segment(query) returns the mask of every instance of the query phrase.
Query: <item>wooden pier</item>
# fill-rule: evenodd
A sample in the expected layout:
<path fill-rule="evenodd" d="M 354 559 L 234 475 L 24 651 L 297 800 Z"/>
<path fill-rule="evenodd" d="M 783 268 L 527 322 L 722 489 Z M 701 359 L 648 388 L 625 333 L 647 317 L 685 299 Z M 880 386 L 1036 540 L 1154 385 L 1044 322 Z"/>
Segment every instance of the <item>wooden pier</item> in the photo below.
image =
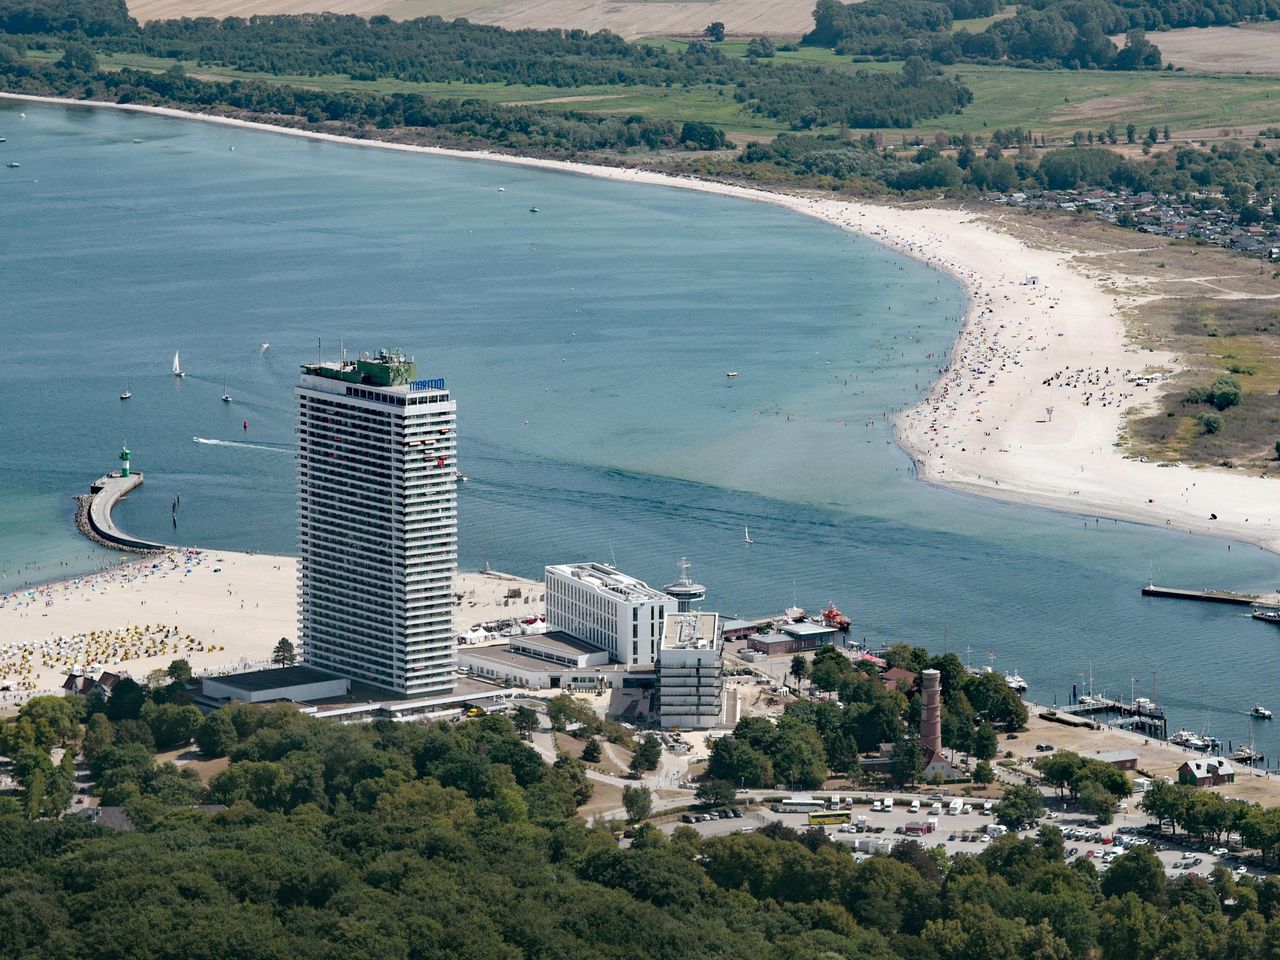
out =
<path fill-rule="evenodd" d="M 1197 590 L 1157 586 L 1149 583 L 1141 591 L 1144 596 L 1238 605 L 1275 609 L 1280 609 L 1280 594 L 1275 593 L 1261 594 L 1248 594 L 1216 589 Z"/>
<path fill-rule="evenodd" d="M 1150 730 L 1162 739 L 1167 739 L 1167 718 L 1163 707 L 1155 705 L 1141 705 L 1092 695 L 1087 702 L 1058 707 L 1059 711 L 1076 716 L 1088 715 L 1098 713 L 1116 713 L 1127 719 L 1116 724 L 1128 727 L 1140 727 Z"/>

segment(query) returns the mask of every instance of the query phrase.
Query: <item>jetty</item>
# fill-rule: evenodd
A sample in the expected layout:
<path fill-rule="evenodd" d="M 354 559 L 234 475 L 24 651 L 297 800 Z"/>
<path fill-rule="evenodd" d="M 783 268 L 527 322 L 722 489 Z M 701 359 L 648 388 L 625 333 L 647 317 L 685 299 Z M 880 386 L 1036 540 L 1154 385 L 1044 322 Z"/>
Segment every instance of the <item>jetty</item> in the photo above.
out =
<path fill-rule="evenodd" d="M 1142 595 L 1152 597 L 1187 600 L 1258 607 L 1272 609 L 1280 609 L 1280 593 L 1250 594 L 1218 589 L 1210 589 L 1198 590 L 1157 586 L 1150 583 L 1142 588 Z"/>
<path fill-rule="evenodd" d="M 1163 707 L 1144 701 L 1130 702 L 1098 696 L 1087 696 L 1077 703 L 1055 708 L 1060 712 L 1076 716 L 1083 716 L 1098 713 L 1117 713 L 1123 718 L 1111 725 L 1127 728 L 1138 728 L 1148 730 L 1162 739 L 1167 739 L 1167 718 Z"/>
<path fill-rule="evenodd" d="M 120 453 L 121 469 L 100 477 L 91 484 L 88 494 L 77 496 L 76 526 L 81 533 L 92 541 L 108 548 L 132 552 L 151 553 L 170 549 L 167 545 L 130 536 L 119 529 L 112 520 L 112 511 L 118 502 L 143 483 L 144 475 L 130 469 L 130 451 L 125 447 Z"/>

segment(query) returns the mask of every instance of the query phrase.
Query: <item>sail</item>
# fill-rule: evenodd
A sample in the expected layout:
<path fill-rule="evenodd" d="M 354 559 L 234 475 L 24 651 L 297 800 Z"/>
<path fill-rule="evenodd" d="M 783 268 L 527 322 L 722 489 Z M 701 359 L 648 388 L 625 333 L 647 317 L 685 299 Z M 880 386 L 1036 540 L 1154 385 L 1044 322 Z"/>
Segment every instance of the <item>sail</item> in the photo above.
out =
<path fill-rule="evenodd" d="M 172 372 L 176 375 L 181 373 L 180 361 L 179 356 L 179 351 L 176 351 L 173 359 L 173 368 Z"/>

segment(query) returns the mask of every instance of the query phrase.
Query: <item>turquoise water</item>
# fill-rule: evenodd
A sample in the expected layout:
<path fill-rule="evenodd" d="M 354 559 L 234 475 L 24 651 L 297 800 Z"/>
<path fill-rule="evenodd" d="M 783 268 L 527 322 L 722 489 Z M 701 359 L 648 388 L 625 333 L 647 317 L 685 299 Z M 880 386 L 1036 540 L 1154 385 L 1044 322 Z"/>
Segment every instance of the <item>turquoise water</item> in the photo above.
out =
<path fill-rule="evenodd" d="M 416 355 L 422 377 L 444 376 L 460 405 L 461 562 L 537 576 L 544 563 L 615 557 L 620 567 L 662 585 L 687 554 L 715 609 L 748 616 L 836 600 L 869 643 L 909 641 L 1021 672 L 1039 700 L 1063 699 L 1092 662 L 1096 688 L 1150 695 L 1152 671 L 1176 725 L 1247 739 L 1251 703 L 1280 704 L 1270 672 L 1256 668 L 1280 637 L 1232 608 L 1143 600 L 1137 591 L 1150 572 L 1169 584 L 1275 588 L 1277 558 L 1246 545 L 990 502 L 914 482 L 885 416 L 919 397 L 955 335 L 964 301 L 953 281 L 873 244 L 780 209 L 672 189 L 635 186 L 480 162 L 405 155 L 93 109 L 0 105 L 0 157 L 23 165 L 1 170 L 4 457 L 0 457 L 0 561 L 7 586 L 91 568 L 117 556 L 88 547 L 73 531 L 70 500 L 128 444 L 147 485 L 118 509 L 123 527 L 142 536 L 216 547 L 284 552 L 293 550 L 292 387 L 299 362 L 324 354 L 397 345 Z M 187 379 L 170 376 L 171 355 L 180 348 Z M 1280 746 L 1258 723 L 1259 743 L 1271 756 Z M 171 527 L 170 501 L 180 494 L 179 529 Z"/>

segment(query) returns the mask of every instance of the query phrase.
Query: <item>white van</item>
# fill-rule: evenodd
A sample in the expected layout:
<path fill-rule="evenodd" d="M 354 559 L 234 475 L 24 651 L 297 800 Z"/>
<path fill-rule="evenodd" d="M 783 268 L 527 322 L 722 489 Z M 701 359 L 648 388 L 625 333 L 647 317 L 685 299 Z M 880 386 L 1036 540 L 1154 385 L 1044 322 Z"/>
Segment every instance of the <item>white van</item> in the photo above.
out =
<path fill-rule="evenodd" d="M 920 801 L 917 799 L 911 802 L 910 807 L 910 812 L 914 814 L 919 812 L 921 806 Z"/>
<path fill-rule="evenodd" d="M 891 812 L 894 808 L 894 798 L 886 798 L 883 802 L 882 809 L 886 812 Z"/>
<path fill-rule="evenodd" d="M 943 808 L 941 802 L 933 802 L 930 808 L 930 814 L 933 816 L 938 816 L 942 815 Z"/>
<path fill-rule="evenodd" d="M 872 803 L 870 808 L 872 812 L 880 812 L 882 809 L 881 801 L 878 799 L 874 799 Z"/>

